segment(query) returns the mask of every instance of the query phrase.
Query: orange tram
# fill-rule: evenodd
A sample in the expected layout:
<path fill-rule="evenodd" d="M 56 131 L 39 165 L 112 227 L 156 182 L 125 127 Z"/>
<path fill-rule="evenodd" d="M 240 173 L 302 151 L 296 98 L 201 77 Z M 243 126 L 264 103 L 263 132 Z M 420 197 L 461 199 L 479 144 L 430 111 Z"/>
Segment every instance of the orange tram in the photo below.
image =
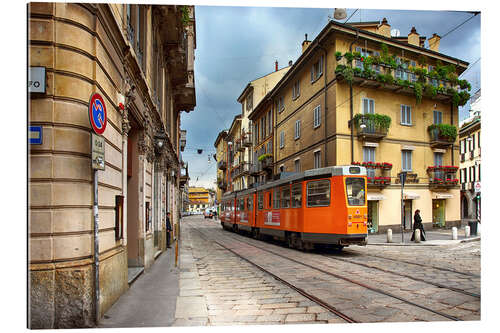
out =
<path fill-rule="evenodd" d="M 288 177 L 267 183 L 255 188 L 229 193 L 222 197 L 220 218 L 222 227 L 227 230 L 244 233 L 249 233 L 255 238 L 264 240 L 272 238 L 284 241 L 292 248 L 311 250 L 316 246 L 329 246 L 339 249 L 351 245 L 367 245 L 367 231 L 366 168 L 358 166 L 334 166 L 324 168 L 314 169 L 292 174 Z"/>

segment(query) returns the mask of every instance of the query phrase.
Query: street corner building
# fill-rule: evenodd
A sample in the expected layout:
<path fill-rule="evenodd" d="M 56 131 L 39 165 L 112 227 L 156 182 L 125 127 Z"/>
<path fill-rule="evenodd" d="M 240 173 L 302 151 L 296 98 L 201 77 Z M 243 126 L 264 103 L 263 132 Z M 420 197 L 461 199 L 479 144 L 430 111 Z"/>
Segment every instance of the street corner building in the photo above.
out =
<path fill-rule="evenodd" d="M 419 208 L 425 228 L 459 226 L 462 222 L 460 214 L 460 185 L 457 177 L 459 154 L 457 141 L 458 107 L 466 104 L 470 97 L 470 83 L 457 79 L 468 67 L 468 63 L 441 53 L 439 49 L 441 36 L 434 34 L 429 38 L 420 35 L 414 26 L 407 36 L 392 36 L 390 23 L 385 18 L 380 21 L 350 23 L 345 25 L 331 20 L 311 42 L 306 36 L 302 44 L 302 53 L 283 73 L 264 94 L 251 94 L 252 81 L 238 100 L 242 104 L 246 102 L 246 107 L 226 133 L 220 134 L 215 143 L 220 157 L 218 168 L 219 190 L 230 192 L 258 186 L 269 181 L 286 177 L 287 173 L 340 165 L 361 165 L 367 168 L 367 216 L 369 232 L 380 233 L 390 229 L 412 229 L 412 213 Z M 251 131 L 251 150 L 243 160 L 237 153 L 246 149 L 240 144 L 242 135 L 249 135 L 239 130 L 238 120 L 242 117 L 248 117 L 248 127 Z M 254 179 L 245 184 L 237 182 L 237 176 L 242 174 L 241 161 L 250 163 L 243 170 Z M 400 179 L 403 173 L 406 178 L 403 194 Z M 230 144 L 222 145 L 222 136 Z M 219 153 L 221 149 L 227 149 L 227 154 Z"/>
<path fill-rule="evenodd" d="M 194 79 L 194 51 L 196 47 L 195 14 L 193 6 L 112 4 L 30 3 L 28 7 L 28 57 L 30 82 L 44 82 L 29 88 L 28 110 L 30 137 L 29 153 L 28 278 L 28 324 L 30 328 L 62 328 L 93 327 L 106 310 L 127 290 L 130 279 L 151 267 L 157 256 L 166 250 L 165 214 L 170 211 L 175 240 L 180 217 L 182 188 L 188 178 L 181 154 L 185 141 L 180 129 L 180 113 L 192 111 L 196 105 Z M 91 96 L 97 93 L 101 96 L 106 112 L 104 139 L 104 170 L 96 171 L 98 200 L 98 237 L 94 237 L 94 173 L 91 162 L 91 135 L 93 131 L 89 121 L 89 107 Z M 94 250 L 94 240 L 98 241 L 98 254 Z"/>

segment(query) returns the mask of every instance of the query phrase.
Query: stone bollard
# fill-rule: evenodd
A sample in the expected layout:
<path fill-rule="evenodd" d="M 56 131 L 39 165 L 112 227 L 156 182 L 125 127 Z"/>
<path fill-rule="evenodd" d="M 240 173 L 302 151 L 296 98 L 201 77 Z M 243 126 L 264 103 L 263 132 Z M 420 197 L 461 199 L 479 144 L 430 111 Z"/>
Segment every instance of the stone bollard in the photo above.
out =
<path fill-rule="evenodd" d="M 481 223 L 478 223 L 477 226 L 477 236 L 480 236 L 481 234 L 481 233 L 480 227 Z"/>
<path fill-rule="evenodd" d="M 465 226 L 465 238 L 469 238 L 470 236 L 470 228 L 469 226 Z"/>
<path fill-rule="evenodd" d="M 415 243 L 420 243 L 421 241 L 421 231 L 420 229 L 416 229 L 415 232 L 415 236 L 414 234 L 415 238 L 413 239 L 415 239 Z"/>
<path fill-rule="evenodd" d="M 452 240 L 457 240 L 458 238 L 458 231 L 456 227 L 452 227 Z"/>
<path fill-rule="evenodd" d="M 388 229 L 387 232 L 387 243 L 392 243 L 392 229 Z"/>

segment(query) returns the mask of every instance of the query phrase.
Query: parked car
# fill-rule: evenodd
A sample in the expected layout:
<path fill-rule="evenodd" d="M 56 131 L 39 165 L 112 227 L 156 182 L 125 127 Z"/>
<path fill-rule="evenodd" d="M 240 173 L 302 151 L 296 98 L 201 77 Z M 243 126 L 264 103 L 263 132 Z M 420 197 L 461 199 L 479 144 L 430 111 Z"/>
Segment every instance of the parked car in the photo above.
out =
<path fill-rule="evenodd" d="M 204 216 L 205 220 L 207 218 L 213 218 L 214 215 L 212 210 L 210 209 L 206 209 L 204 212 Z"/>

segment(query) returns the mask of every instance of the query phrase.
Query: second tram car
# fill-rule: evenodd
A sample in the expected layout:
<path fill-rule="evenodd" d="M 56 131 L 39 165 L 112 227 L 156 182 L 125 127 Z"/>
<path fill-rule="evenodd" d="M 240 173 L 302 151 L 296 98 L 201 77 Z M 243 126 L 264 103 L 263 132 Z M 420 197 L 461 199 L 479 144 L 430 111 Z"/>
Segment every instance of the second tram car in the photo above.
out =
<path fill-rule="evenodd" d="M 312 249 L 316 243 L 330 245 L 339 248 L 353 244 L 366 246 L 367 232 L 366 168 L 358 166 L 334 166 L 324 168 L 308 170 L 300 173 L 295 173 L 288 177 L 267 183 L 252 189 L 230 193 L 222 197 L 221 222 L 224 229 L 251 233 L 256 238 L 263 239 L 271 237 L 286 241 L 290 247 L 301 249 Z"/>

